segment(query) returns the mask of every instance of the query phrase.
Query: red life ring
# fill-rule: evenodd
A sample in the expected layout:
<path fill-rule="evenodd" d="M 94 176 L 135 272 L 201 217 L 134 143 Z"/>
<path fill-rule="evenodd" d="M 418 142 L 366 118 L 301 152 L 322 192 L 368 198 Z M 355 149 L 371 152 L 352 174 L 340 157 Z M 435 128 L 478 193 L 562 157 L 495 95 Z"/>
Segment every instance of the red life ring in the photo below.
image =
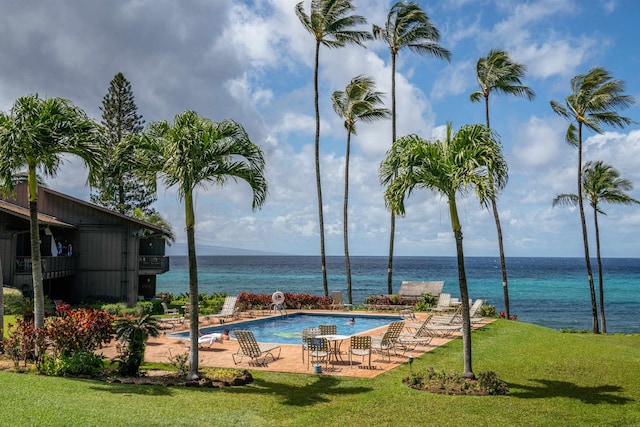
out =
<path fill-rule="evenodd" d="M 281 305 L 284 303 L 285 299 L 285 297 L 283 293 L 279 291 L 277 291 L 273 293 L 272 298 L 273 303 L 277 305 Z"/>

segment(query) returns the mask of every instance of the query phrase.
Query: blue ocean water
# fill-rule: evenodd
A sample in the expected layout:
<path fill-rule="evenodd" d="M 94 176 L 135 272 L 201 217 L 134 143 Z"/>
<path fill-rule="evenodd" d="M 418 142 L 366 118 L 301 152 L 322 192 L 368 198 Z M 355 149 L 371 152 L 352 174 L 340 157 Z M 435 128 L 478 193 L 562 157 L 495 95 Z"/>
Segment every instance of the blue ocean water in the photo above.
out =
<path fill-rule="evenodd" d="M 583 258 L 514 258 L 507 258 L 511 314 L 518 314 L 519 320 L 556 329 L 568 328 L 582 330 L 591 330 L 591 306 L 588 282 Z M 235 295 L 241 291 L 270 294 L 279 291 L 323 295 L 320 258 L 312 256 L 198 256 L 199 291 L 207 293 L 217 292 Z M 609 258 L 603 261 L 607 332 L 640 333 L 640 259 Z M 424 281 L 445 280 L 444 291 L 459 297 L 456 257 L 396 257 L 394 261 L 394 293 L 403 280 Z M 504 309 L 499 261 L 497 257 L 466 257 L 465 263 L 470 298 L 486 300 L 500 311 Z M 387 293 L 387 257 L 351 257 L 353 296 L 354 303 L 361 303 L 368 295 Z M 157 292 L 187 293 L 189 280 L 186 256 L 171 256 L 170 271 L 157 277 Z M 344 257 L 327 257 L 329 291 L 340 290 L 346 296 L 346 285 Z M 597 287 L 597 271 L 594 272 Z"/>

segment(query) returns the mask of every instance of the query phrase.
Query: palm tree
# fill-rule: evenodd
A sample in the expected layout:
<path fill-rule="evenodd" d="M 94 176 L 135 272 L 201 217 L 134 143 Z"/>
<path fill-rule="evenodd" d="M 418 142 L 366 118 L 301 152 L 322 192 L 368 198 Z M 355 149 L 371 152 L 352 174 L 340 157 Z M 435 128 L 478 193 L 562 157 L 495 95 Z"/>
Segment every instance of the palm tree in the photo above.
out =
<path fill-rule="evenodd" d="M 163 121 L 152 123 L 140 144 L 140 169 L 159 172 L 167 187 L 177 186 L 179 199 L 185 202 L 185 224 L 187 236 L 189 273 L 190 341 L 190 367 L 189 378 L 194 379 L 199 377 L 198 368 L 198 285 L 195 236 L 194 190 L 209 183 L 223 186 L 229 178 L 236 180 L 241 179 L 248 183 L 253 193 L 252 208 L 257 209 L 264 203 L 267 193 L 267 185 L 264 175 L 264 160 L 262 150 L 250 140 L 244 128 L 239 124 L 231 120 L 215 123 L 193 111 L 187 111 L 175 116 L 173 124 Z"/>
<path fill-rule="evenodd" d="M 311 0 L 310 15 L 305 14 L 303 1 L 295 5 L 295 12 L 305 29 L 315 37 L 314 87 L 315 131 L 315 164 L 318 205 L 322 276 L 324 292 L 324 297 L 328 296 L 328 288 L 324 234 L 324 225 L 321 182 L 319 147 L 320 133 L 319 92 L 318 82 L 319 54 L 321 44 L 330 48 L 338 48 L 350 44 L 357 44 L 363 46 L 363 42 L 371 38 L 370 32 L 352 29 L 357 25 L 366 24 L 366 19 L 358 15 L 349 15 L 355 8 L 350 0 Z"/>
<path fill-rule="evenodd" d="M 348 244 L 348 206 L 349 172 L 351 134 L 357 135 L 356 126 L 357 121 L 371 122 L 389 117 L 389 111 L 385 108 L 378 107 L 382 102 L 382 93 L 375 91 L 375 84 L 373 79 L 369 77 L 359 76 L 353 78 L 343 91 L 335 91 L 332 95 L 333 110 L 344 120 L 344 125 L 347 132 L 345 163 L 345 176 L 343 213 L 344 247 L 346 268 L 348 303 L 352 305 L 352 287 L 350 263 Z"/>
<path fill-rule="evenodd" d="M 122 375 L 129 376 L 138 376 L 140 364 L 144 361 L 144 356 L 146 345 L 146 340 L 150 337 L 157 337 L 160 332 L 160 326 L 157 320 L 149 314 L 140 313 L 137 317 L 131 316 L 126 316 L 116 322 L 115 329 L 116 337 L 123 345 L 124 350 L 119 361 L 119 371 Z"/>
<path fill-rule="evenodd" d="M 501 189 L 507 183 L 507 167 L 499 144 L 488 129 L 482 125 L 465 125 L 452 136 L 452 125 L 448 122 L 446 137 L 443 141 L 429 142 L 415 135 L 410 135 L 399 138 L 388 152 L 380 167 L 381 182 L 386 185 L 385 200 L 388 207 L 397 214 L 405 215 L 404 200 L 417 188 L 429 189 L 443 196 L 448 201 L 451 224 L 456 243 L 458 272 L 463 321 L 463 329 L 464 377 L 473 378 L 469 302 L 462 239 L 462 229 L 458 214 L 456 197 L 458 193 L 464 194 L 469 187 L 474 187 L 482 204 L 486 204 L 493 195 L 494 188 Z M 488 170 L 493 171 L 493 182 L 489 177 Z"/>
<path fill-rule="evenodd" d="M 396 58 L 400 50 L 406 48 L 418 54 L 432 56 L 449 61 L 451 54 L 448 50 L 439 45 L 440 35 L 438 29 L 433 25 L 428 17 L 416 2 L 399 1 L 392 6 L 388 14 L 384 29 L 373 24 L 373 38 L 385 40 L 391 51 L 392 79 L 391 91 L 392 109 L 392 144 L 396 139 L 396 86 L 395 82 L 396 72 Z M 390 222 L 390 234 L 388 268 L 388 293 L 393 294 L 393 266 L 395 223 L 395 215 L 392 211 Z"/>
<path fill-rule="evenodd" d="M 571 81 L 572 93 L 565 98 L 565 107 L 556 101 L 550 101 L 551 108 L 559 115 L 569 121 L 566 140 L 571 146 L 576 146 L 578 151 L 577 188 L 578 203 L 582 230 L 585 258 L 592 308 L 592 333 L 599 333 L 598 317 L 596 297 L 589 251 L 587 230 L 583 203 L 582 172 L 583 126 L 597 133 L 603 133 L 602 125 L 615 126 L 621 128 L 635 122 L 629 118 L 621 116 L 617 113 L 618 110 L 627 108 L 635 102 L 634 98 L 623 94 L 626 85 L 622 80 L 613 79 L 608 70 L 597 67 L 590 70 L 585 74 L 575 76 Z"/>
<path fill-rule="evenodd" d="M 80 109 L 67 100 L 59 98 L 42 99 L 36 94 L 22 97 L 15 101 L 9 114 L 0 113 L 0 178 L 2 187 L 9 192 L 13 191 L 13 176 L 26 169 L 28 178 L 30 222 L 30 235 L 34 297 L 34 327 L 39 328 L 44 327 L 44 298 L 38 218 L 38 187 L 37 170 L 45 176 L 55 176 L 63 163 L 62 154 L 69 153 L 80 157 L 89 168 L 89 183 L 93 182 L 94 171 L 100 160 L 98 141 L 100 137 L 96 124 Z"/>
<path fill-rule="evenodd" d="M 528 87 L 523 85 L 521 81 L 526 71 L 526 67 L 511 60 L 507 52 L 496 49 L 491 49 L 486 57 L 482 57 L 478 60 L 476 68 L 477 79 L 480 90 L 470 94 L 471 102 L 479 102 L 483 99 L 485 104 L 486 126 L 490 130 L 489 105 L 489 99 L 491 92 L 499 93 L 521 97 L 525 97 L 530 100 L 535 99 L 535 92 Z M 506 319 L 510 319 L 510 311 L 507 274 L 502 232 L 496 198 L 492 196 L 491 204 L 497 231 L 503 291 Z"/>
<path fill-rule="evenodd" d="M 612 166 L 599 161 L 593 162 L 589 161 L 583 166 L 582 175 L 582 181 L 583 195 L 593 209 L 595 234 L 596 238 L 596 250 L 599 280 L 600 318 L 601 332 L 606 333 L 606 325 L 604 303 L 603 272 L 602 268 L 600 238 L 598 218 L 598 213 L 606 215 L 599 205 L 603 203 L 629 205 L 640 202 L 630 196 L 625 192 L 633 189 L 632 183 L 628 180 L 620 178 L 620 173 Z M 578 196 L 574 194 L 560 194 L 553 201 L 553 206 L 574 206 L 578 204 Z"/>

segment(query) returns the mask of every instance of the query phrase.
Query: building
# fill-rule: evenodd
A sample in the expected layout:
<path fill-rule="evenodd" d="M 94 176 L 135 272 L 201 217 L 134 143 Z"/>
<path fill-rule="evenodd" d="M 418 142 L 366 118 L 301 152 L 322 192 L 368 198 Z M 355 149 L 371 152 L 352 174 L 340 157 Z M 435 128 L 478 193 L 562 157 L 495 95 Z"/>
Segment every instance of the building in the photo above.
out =
<path fill-rule="evenodd" d="M 165 243 L 162 229 L 154 225 L 40 186 L 38 196 L 38 219 L 40 234 L 44 293 L 52 299 L 60 299 L 74 303 L 91 300 L 112 301 L 123 301 L 130 305 L 143 298 L 152 298 L 156 292 L 156 276 L 169 270 L 169 258 L 165 256 Z M 19 289 L 26 295 L 33 295 L 28 198 L 28 187 L 26 183 L 17 183 L 14 196 L 0 195 L 0 261 L 2 265 L 2 278 L 5 285 Z M 151 238 L 145 237 L 149 231 L 159 237 Z"/>

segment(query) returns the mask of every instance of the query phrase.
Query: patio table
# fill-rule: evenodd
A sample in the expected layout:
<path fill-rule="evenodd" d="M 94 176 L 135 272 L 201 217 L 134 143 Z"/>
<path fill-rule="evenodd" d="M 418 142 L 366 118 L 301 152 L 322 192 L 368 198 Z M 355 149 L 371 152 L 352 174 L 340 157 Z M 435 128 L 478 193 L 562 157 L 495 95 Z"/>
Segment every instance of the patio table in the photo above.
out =
<path fill-rule="evenodd" d="M 315 338 L 323 338 L 327 340 L 330 344 L 333 343 L 333 348 L 330 352 L 330 358 L 329 356 L 330 362 L 333 355 L 333 360 L 337 363 L 339 357 L 340 361 L 344 361 L 341 356 L 340 346 L 343 341 L 349 339 L 350 337 L 349 335 L 331 334 L 325 335 L 319 335 Z"/>

